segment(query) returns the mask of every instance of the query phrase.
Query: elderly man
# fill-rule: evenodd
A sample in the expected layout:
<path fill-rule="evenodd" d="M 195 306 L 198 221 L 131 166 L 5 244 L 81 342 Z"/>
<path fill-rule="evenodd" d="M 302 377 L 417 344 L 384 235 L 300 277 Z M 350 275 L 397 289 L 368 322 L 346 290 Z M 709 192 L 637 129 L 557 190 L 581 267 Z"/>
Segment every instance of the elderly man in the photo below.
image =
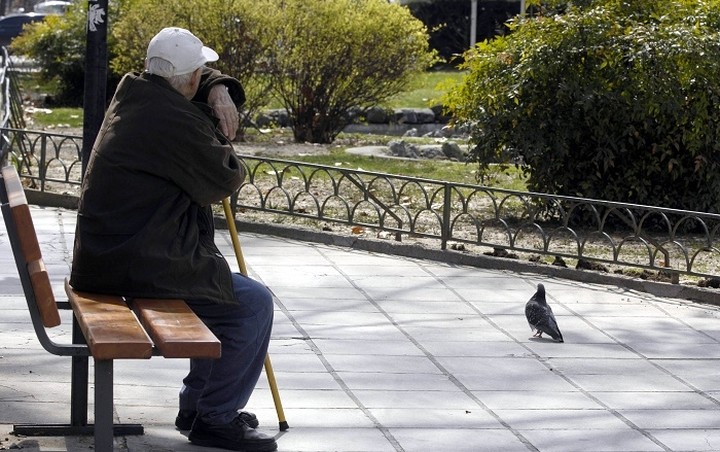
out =
<path fill-rule="evenodd" d="M 76 290 L 149 298 L 182 298 L 222 342 L 222 357 L 216 360 L 192 359 L 180 393 L 180 410 L 175 422 L 178 430 L 190 429 L 189 440 L 197 445 L 249 451 L 273 451 L 278 448 L 274 438 L 255 430 L 259 422 L 252 413 L 237 411 L 246 405 L 260 375 L 270 339 L 273 315 L 272 296 L 265 286 L 232 271 L 214 243 L 213 217 L 210 205 L 232 194 L 241 184 L 245 175 L 228 139 L 233 137 L 238 125 L 237 107 L 244 102 L 244 92 L 239 81 L 203 66 L 219 57 L 188 30 L 173 27 L 161 30 L 149 43 L 144 74 L 125 74 L 112 99 L 90 157 L 79 204 L 71 283 Z"/>

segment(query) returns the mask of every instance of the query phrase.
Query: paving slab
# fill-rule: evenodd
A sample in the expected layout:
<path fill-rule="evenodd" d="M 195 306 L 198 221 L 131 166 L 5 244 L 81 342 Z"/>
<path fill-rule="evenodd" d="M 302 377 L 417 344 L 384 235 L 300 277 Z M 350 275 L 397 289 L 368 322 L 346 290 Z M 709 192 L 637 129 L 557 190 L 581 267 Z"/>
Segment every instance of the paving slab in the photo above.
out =
<path fill-rule="evenodd" d="M 268 380 L 262 376 L 247 408 L 259 415 L 262 431 L 275 435 L 281 452 L 521 451 L 720 451 L 720 308 L 659 297 L 617 286 L 593 284 L 534 274 L 481 268 L 387 255 L 289 239 L 241 232 L 242 250 L 252 276 L 269 285 L 276 297 L 276 315 L 270 354 L 290 430 L 280 433 Z M 11 434 L 15 423 L 69 421 L 69 359 L 47 354 L 35 338 L 4 228 L 0 228 L 0 305 L 5 309 L 0 324 L 0 448 L 30 451 L 93 451 L 92 437 L 27 438 Z M 215 451 L 194 446 L 173 425 L 181 381 L 188 367 L 188 361 L 154 358 L 148 361 L 118 361 L 115 365 L 115 420 L 144 424 L 145 435 L 115 438 L 115 451 Z M 75 215 L 71 210 L 31 207 L 57 299 L 64 299 L 62 284 L 70 269 Z M 540 281 L 544 283 L 566 343 L 533 338 L 524 317 L 524 304 Z M 218 230 L 216 241 L 233 268 L 237 267 L 228 231 Z M 70 313 L 62 313 L 65 324 L 51 333 L 58 341 L 68 342 Z"/>

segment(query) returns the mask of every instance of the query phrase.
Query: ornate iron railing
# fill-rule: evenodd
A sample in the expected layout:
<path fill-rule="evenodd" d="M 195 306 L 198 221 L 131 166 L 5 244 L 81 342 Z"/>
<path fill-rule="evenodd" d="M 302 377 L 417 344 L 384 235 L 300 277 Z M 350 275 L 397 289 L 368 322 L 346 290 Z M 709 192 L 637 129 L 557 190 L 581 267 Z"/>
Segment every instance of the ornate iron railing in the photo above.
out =
<path fill-rule="evenodd" d="M 246 181 L 233 198 L 233 209 L 296 217 L 321 224 L 329 223 L 344 224 L 384 233 L 400 241 L 411 237 L 433 241 L 443 249 L 460 244 L 498 254 L 517 252 L 540 256 L 574 259 L 581 263 L 604 264 L 704 277 L 720 276 L 720 215 L 648 206 L 507 190 L 483 186 L 447 182 L 252 156 L 240 156 L 248 174 Z M 22 174 L 40 190 L 71 193 L 79 190 L 81 137 L 5 128 L 0 131 L 3 141 L 9 145 Z"/>
<path fill-rule="evenodd" d="M 18 129 L 25 129 L 25 123 L 23 115 L 22 99 L 16 79 L 13 75 L 15 70 L 6 48 L 0 46 L 0 127 L 10 127 Z M 10 149 L 12 145 L 4 141 L 0 142 L 0 164 L 6 162 Z M 24 156 L 26 153 L 26 149 L 22 147 L 22 143 L 16 143 L 15 148 L 17 152 Z"/>
<path fill-rule="evenodd" d="M 3 144 L 7 149 L 12 160 L 17 167 L 20 174 L 29 181 L 29 186 L 40 191 L 63 192 L 74 194 L 78 194 L 81 177 L 81 159 L 82 137 L 60 134 L 8 128 L 2 128 L 0 132 Z"/>

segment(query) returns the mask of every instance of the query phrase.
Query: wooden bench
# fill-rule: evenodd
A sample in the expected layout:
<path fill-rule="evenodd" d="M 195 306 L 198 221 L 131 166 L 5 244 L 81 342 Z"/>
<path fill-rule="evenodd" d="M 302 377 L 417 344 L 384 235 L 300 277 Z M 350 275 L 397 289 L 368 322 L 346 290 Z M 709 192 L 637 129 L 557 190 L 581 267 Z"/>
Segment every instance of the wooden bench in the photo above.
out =
<path fill-rule="evenodd" d="M 27 424 L 14 426 L 14 433 L 33 436 L 94 435 L 96 451 L 108 451 L 113 449 L 113 435 L 144 434 L 144 427 L 139 424 L 113 424 L 113 363 L 115 359 L 148 359 L 153 356 L 163 356 L 167 358 L 219 358 L 221 350 L 220 342 L 182 300 L 137 299 L 130 301 L 118 296 L 104 295 L 75 291 L 66 280 L 65 285 L 68 301 L 57 301 L 52 289 L 20 178 L 13 167 L 8 166 L 1 169 L 0 198 L 3 215 L 34 329 L 41 345 L 51 354 L 71 357 L 71 403 L 69 424 Z M 65 310 L 72 309 L 72 343 L 57 343 L 50 338 L 47 330 L 61 324 L 60 309 Z M 95 361 L 94 424 L 88 423 L 89 356 Z"/>

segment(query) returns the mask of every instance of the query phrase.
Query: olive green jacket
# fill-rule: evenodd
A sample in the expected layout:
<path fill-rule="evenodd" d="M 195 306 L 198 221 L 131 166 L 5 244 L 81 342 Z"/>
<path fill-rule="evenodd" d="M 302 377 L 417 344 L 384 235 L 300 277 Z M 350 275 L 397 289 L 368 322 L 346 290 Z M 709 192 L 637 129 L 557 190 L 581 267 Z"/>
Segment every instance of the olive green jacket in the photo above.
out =
<path fill-rule="evenodd" d="M 222 200 L 240 187 L 245 175 L 231 144 L 217 131 L 217 122 L 206 103 L 210 87 L 218 83 L 226 84 L 236 104 L 245 100 L 240 82 L 215 71 L 206 71 L 195 99 L 188 101 L 163 78 L 146 73 L 125 75 L 111 102 L 93 148 L 83 183 L 78 215 L 70 283 L 76 290 L 121 295 L 129 297 L 203 299 L 219 303 L 234 302 L 230 268 L 214 243 L 213 219 L 210 204 Z"/>

